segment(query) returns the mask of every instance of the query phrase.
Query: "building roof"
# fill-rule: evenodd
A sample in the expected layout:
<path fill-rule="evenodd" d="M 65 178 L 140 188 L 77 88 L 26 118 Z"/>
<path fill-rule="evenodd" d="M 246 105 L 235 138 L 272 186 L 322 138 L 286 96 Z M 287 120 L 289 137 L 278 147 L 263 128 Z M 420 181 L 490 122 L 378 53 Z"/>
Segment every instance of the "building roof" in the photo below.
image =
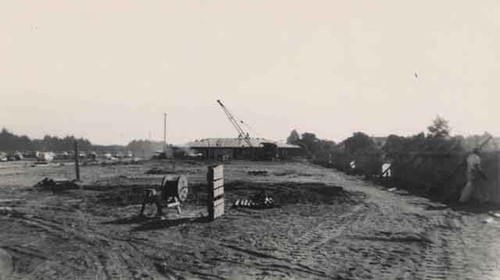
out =
<path fill-rule="evenodd" d="M 194 148 L 248 148 L 249 146 L 245 140 L 241 138 L 211 138 L 207 139 L 197 140 L 186 144 L 187 147 Z M 300 148 L 299 146 L 287 144 L 279 143 L 278 142 L 262 138 L 249 138 L 252 147 L 263 147 L 263 143 L 271 143 L 276 144 L 278 148 L 292 148 L 290 149 Z"/>

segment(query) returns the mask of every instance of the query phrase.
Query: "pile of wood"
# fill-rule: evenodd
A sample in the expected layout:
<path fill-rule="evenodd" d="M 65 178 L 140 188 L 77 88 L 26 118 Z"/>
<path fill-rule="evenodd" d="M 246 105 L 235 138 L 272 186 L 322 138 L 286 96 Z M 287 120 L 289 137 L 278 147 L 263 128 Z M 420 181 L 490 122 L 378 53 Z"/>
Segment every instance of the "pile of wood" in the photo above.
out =
<path fill-rule="evenodd" d="M 267 194 L 263 191 L 259 193 L 248 198 L 237 199 L 234 204 L 233 206 L 236 207 L 243 207 L 259 209 L 269 208 L 273 208 L 275 205 L 275 201 L 273 197 Z"/>

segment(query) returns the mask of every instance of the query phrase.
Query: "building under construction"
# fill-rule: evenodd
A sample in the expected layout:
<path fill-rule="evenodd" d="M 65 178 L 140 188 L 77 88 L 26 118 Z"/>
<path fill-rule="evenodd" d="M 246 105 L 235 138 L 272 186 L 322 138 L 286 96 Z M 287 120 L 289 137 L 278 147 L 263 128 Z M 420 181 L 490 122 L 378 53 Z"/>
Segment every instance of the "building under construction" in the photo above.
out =
<path fill-rule="evenodd" d="M 302 156 L 302 150 L 299 146 L 279 143 L 261 138 L 251 138 L 243 126 L 248 126 L 241 120 L 236 119 L 232 113 L 228 109 L 220 100 L 216 100 L 232 125 L 236 130 L 238 134 L 238 138 L 215 138 L 199 140 L 187 144 L 187 147 L 203 157 L 209 159 L 217 159 L 219 160 L 234 159 L 276 160 L 287 159 Z"/>
<path fill-rule="evenodd" d="M 212 159 L 248 159 L 271 160 L 276 160 L 289 159 L 302 156 L 302 150 L 299 146 L 287 144 L 283 144 L 261 138 L 213 138 L 209 139 L 203 139 L 188 143 L 187 146 L 205 158 Z"/>

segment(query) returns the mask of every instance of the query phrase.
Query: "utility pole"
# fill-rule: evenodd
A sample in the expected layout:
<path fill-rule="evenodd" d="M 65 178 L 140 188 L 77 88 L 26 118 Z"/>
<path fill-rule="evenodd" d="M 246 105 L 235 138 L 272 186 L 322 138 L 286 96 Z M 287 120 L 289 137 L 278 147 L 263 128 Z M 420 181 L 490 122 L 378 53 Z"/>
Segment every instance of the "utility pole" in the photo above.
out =
<path fill-rule="evenodd" d="M 79 152 L 78 143 L 76 139 L 74 142 L 74 157 L 75 165 L 76 181 L 80 181 L 80 176 L 79 159 Z"/>
<path fill-rule="evenodd" d="M 164 142 L 164 152 L 166 158 L 167 147 L 166 144 L 166 119 L 167 115 L 168 114 L 164 113 L 164 140 L 163 138 Z"/>

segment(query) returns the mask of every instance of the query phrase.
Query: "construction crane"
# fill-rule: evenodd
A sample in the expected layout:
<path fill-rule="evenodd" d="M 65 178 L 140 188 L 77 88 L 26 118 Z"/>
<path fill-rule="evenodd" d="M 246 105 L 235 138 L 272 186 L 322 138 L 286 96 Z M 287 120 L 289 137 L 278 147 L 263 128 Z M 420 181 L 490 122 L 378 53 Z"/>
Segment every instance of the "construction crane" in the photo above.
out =
<path fill-rule="evenodd" d="M 238 136 L 239 139 L 243 139 L 249 146 L 249 147 L 253 147 L 248 133 L 240 126 L 238 121 L 223 104 L 220 100 L 217 100 L 217 102 L 222 108 L 224 112 L 233 126 L 237 131 L 239 135 Z M 240 121 L 242 124 L 244 123 Z"/>

